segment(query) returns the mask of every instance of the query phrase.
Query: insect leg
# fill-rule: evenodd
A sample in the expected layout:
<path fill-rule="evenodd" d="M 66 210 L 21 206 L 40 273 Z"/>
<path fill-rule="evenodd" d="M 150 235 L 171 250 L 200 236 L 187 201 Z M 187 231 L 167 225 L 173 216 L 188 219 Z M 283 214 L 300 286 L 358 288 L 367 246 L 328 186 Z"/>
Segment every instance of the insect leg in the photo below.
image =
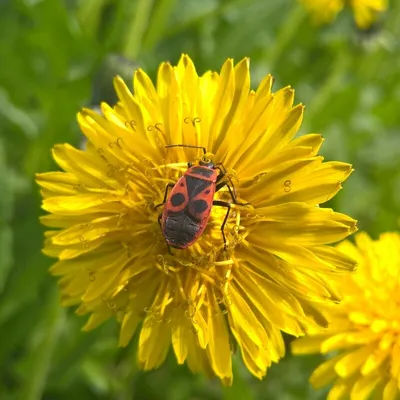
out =
<path fill-rule="evenodd" d="M 221 226 L 221 231 L 223 238 L 224 244 L 224 248 L 226 251 L 227 244 L 225 243 L 227 243 L 225 235 L 224 230 L 227 220 L 228 219 L 231 207 L 231 204 L 227 202 L 219 200 L 214 200 L 213 203 L 213 205 L 219 206 L 227 208 L 227 211 L 225 217 Z"/>
<path fill-rule="evenodd" d="M 216 191 L 220 190 L 222 187 L 227 186 L 233 201 L 236 204 L 242 205 L 246 205 L 250 203 L 240 203 L 237 201 L 237 197 L 236 190 L 231 178 L 227 175 L 227 172 L 225 166 L 221 163 L 216 164 L 216 165 L 220 170 L 221 171 L 218 176 L 216 182 Z M 225 175 L 229 182 L 229 185 L 228 182 L 221 182 Z M 229 186 L 231 185 L 232 187 Z"/>
<path fill-rule="evenodd" d="M 163 233 L 162 230 L 162 226 L 161 221 L 163 213 L 160 213 L 158 217 L 158 223 L 160 227 L 161 232 Z M 168 243 L 166 242 L 168 248 L 168 252 L 171 256 L 172 254 L 171 249 Z"/>
<path fill-rule="evenodd" d="M 242 203 L 237 200 L 237 197 L 235 189 L 232 190 L 232 189 L 230 185 L 226 182 L 221 182 L 216 184 L 216 191 L 220 190 L 221 188 L 226 186 L 227 187 L 233 202 L 235 204 L 244 206 L 249 204 L 251 203 Z M 232 185 L 233 189 L 234 187 L 234 185 Z M 232 181 L 229 178 L 230 182 Z"/>
<path fill-rule="evenodd" d="M 216 183 L 218 184 L 227 174 L 227 172 L 223 164 L 221 163 L 217 163 L 219 164 L 215 164 L 215 167 L 220 170 L 220 172 L 217 177 Z"/>
<path fill-rule="evenodd" d="M 165 190 L 163 202 L 154 206 L 155 210 L 156 209 L 160 206 L 164 204 L 165 204 L 168 194 L 168 190 L 169 188 L 173 188 L 174 186 L 174 184 L 171 183 L 167 184 L 167 185 Z"/>
<path fill-rule="evenodd" d="M 221 170 L 221 174 L 219 175 L 223 174 L 221 175 L 226 175 L 227 173 L 225 166 L 221 163 L 217 163 L 216 165 L 215 163 L 215 167 L 217 167 Z"/>
<path fill-rule="evenodd" d="M 162 229 L 161 221 L 163 213 L 160 213 L 158 217 L 158 223 L 160 227 L 161 231 Z"/>
<path fill-rule="evenodd" d="M 224 172 L 220 172 L 222 173 L 219 173 L 216 180 L 216 184 L 218 185 L 225 176 L 226 174 Z"/>

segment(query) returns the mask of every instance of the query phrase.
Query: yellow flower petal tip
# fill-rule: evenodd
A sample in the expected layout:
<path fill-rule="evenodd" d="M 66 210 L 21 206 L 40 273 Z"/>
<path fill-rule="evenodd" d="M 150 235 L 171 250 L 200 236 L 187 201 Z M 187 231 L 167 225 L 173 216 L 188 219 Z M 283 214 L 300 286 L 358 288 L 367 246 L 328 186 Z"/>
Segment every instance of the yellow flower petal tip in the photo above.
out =
<path fill-rule="evenodd" d="M 161 366 L 171 346 L 179 364 L 186 363 L 193 372 L 219 377 L 224 385 L 232 384 L 232 347 L 239 346 L 244 363 L 254 376 L 262 378 L 271 364 L 280 360 L 285 350 L 281 330 L 300 337 L 307 327 L 325 326 L 329 323 L 322 306 L 340 299 L 331 277 L 346 274 L 354 269 L 355 261 L 331 245 L 355 231 L 355 221 L 347 216 L 319 206 L 334 196 L 352 168 L 341 162 L 326 162 L 318 155 L 323 139 L 318 133 L 295 137 L 301 125 L 304 105 L 294 105 L 294 91 L 290 86 L 271 93 L 273 77 L 269 75 L 252 92 L 248 57 L 236 64 L 229 58 L 219 72 L 207 72 L 199 77 L 189 55 L 183 55 L 176 67 L 167 62 L 160 65 L 156 86 L 142 69 L 133 75 L 133 92 L 119 76 L 114 81 L 119 100 L 115 106 L 101 105 L 102 116 L 84 107 L 78 114 L 78 122 L 88 141 L 83 151 L 66 144 L 54 146 L 53 157 L 63 171 L 36 175 L 43 197 L 43 207 L 49 214 L 40 219 L 50 230 L 46 233 L 44 253 L 58 259 L 49 272 L 60 278 L 61 301 L 64 306 L 79 305 L 77 313 L 91 315 L 83 330 L 93 329 L 109 318 L 116 318 L 120 324 L 119 346 L 127 346 L 136 330 L 140 329 L 138 363 L 145 370 Z M 176 185 L 173 197 L 165 188 Z M 169 249 L 166 240 L 178 247 Z M 188 163 L 194 164 L 188 177 Z"/>
<path fill-rule="evenodd" d="M 334 383 L 327 399 L 345 398 L 358 399 L 366 399 L 375 394 L 383 395 L 383 399 L 397 399 L 400 395 L 398 384 L 400 372 L 400 233 L 383 233 L 377 241 L 362 232 L 355 236 L 356 246 L 346 240 L 337 246 L 343 254 L 356 259 L 359 265 L 358 272 L 349 276 L 335 277 L 335 288 L 342 296 L 341 304 L 329 306 L 329 311 L 332 321 L 328 329 L 323 331 L 316 329 L 310 330 L 308 335 L 292 342 L 292 352 L 296 354 L 307 354 L 319 352 L 324 354 L 334 351 L 335 355 L 320 365 L 312 374 L 310 381 L 317 388 Z M 340 390 L 341 396 L 337 397 Z"/>
<path fill-rule="evenodd" d="M 370 28 L 376 21 L 379 17 L 380 14 L 387 10 L 388 6 L 388 0 L 298 0 L 307 10 L 310 14 L 313 22 L 317 25 L 331 23 L 336 18 L 337 14 L 345 8 L 345 6 L 349 6 L 353 11 L 355 23 L 359 28 L 364 30 Z"/>

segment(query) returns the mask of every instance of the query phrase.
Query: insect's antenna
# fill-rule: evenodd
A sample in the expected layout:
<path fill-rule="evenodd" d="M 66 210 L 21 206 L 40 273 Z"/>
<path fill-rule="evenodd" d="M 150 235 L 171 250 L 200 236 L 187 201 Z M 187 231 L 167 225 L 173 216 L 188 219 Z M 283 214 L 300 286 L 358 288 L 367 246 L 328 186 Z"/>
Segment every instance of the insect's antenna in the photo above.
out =
<path fill-rule="evenodd" d="M 172 144 L 174 145 L 169 145 L 165 146 L 165 148 L 178 147 L 194 148 L 198 149 L 202 149 L 204 154 L 204 156 L 207 152 L 205 147 L 191 145 L 177 144 Z"/>

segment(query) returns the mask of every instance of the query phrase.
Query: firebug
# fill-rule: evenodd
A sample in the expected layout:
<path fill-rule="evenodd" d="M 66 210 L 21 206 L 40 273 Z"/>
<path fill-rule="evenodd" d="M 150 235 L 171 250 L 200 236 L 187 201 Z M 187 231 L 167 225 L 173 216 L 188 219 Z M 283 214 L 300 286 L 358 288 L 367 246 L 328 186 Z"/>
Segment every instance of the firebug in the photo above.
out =
<path fill-rule="evenodd" d="M 231 208 L 231 203 L 220 200 L 214 200 L 214 194 L 223 187 L 227 187 L 234 204 L 245 205 L 250 203 L 238 203 L 235 190 L 231 179 L 227 175 L 225 167 L 220 163 L 214 164 L 212 160 L 206 158 L 207 151 L 204 147 L 180 144 L 166 146 L 166 148 L 177 147 L 183 147 L 194 148 L 203 150 L 203 156 L 197 166 L 189 162 L 188 167 L 183 176 L 174 184 L 167 184 L 165 192 L 163 202 L 157 205 L 156 208 L 165 204 L 163 212 L 159 216 L 158 220 L 167 245 L 179 249 L 186 249 L 197 241 L 204 231 L 210 217 L 212 206 L 226 207 L 227 211 L 221 227 L 221 231 L 225 247 L 226 249 L 226 239 L 224 230 Z M 169 194 L 169 189 L 172 189 Z"/>

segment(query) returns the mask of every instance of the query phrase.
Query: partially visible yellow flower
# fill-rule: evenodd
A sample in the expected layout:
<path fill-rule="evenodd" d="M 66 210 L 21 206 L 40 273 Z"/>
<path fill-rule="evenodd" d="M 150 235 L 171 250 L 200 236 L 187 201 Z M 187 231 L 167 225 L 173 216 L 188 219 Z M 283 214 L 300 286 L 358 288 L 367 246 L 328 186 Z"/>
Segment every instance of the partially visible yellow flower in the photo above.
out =
<path fill-rule="evenodd" d="M 328 396 L 328 400 L 337 400 L 349 398 L 353 400 L 367 399 L 374 390 L 378 399 L 391 400 L 400 398 L 400 235 L 396 233 L 383 233 L 378 241 L 373 241 L 366 233 L 361 233 L 356 236 L 356 246 L 347 241 L 340 244 L 339 249 L 359 262 L 359 269 L 349 277 L 337 278 L 335 286 L 344 298 L 340 304 L 332 306 L 329 312 L 332 316 L 332 322 L 328 328 L 322 332 L 313 330 L 310 335 L 292 342 L 292 351 L 296 354 L 306 354 L 320 352 L 324 354 L 334 352 L 332 357 L 319 366 L 312 374 L 310 381 L 317 388 L 334 382 Z"/>
<path fill-rule="evenodd" d="M 388 5 L 387 0 L 349 0 L 350 5 L 353 8 L 354 16 L 357 26 L 362 29 L 368 29 L 376 20 L 378 15 L 387 9 Z"/>
<path fill-rule="evenodd" d="M 387 9 L 388 5 L 388 0 L 299 0 L 305 7 L 311 15 L 313 21 L 317 24 L 329 23 L 333 21 L 338 13 L 348 4 L 353 10 L 355 22 L 360 29 L 368 29 L 376 20 L 379 14 Z"/>
<path fill-rule="evenodd" d="M 345 0 L 299 0 L 301 4 L 303 4 L 309 13 L 314 23 L 318 25 L 332 22 L 336 17 L 339 12 L 343 9 Z"/>
<path fill-rule="evenodd" d="M 136 330 L 140 329 L 138 356 L 140 366 L 147 370 L 160 367 L 171 346 L 179 364 L 186 362 L 193 371 L 219 377 L 227 385 L 232 381 L 231 344 L 238 343 L 246 367 L 258 378 L 263 377 L 272 362 L 276 362 L 285 354 L 281 330 L 297 336 L 302 335 L 307 327 L 328 324 L 321 306 L 338 299 L 329 282 L 331 275 L 354 270 L 355 261 L 328 245 L 343 239 L 356 230 L 355 221 L 347 216 L 319 206 L 333 197 L 352 171 L 351 165 L 339 162 L 325 162 L 318 153 L 323 140 L 319 133 L 295 137 L 302 121 L 304 106 L 294 104 L 294 90 L 288 87 L 272 93 L 272 76 L 266 76 L 255 92 L 250 87 L 249 59 L 244 59 L 236 65 L 228 58 L 219 73 L 209 71 L 199 77 L 189 56 L 183 56 L 176 67 L 167 62 L 160 65 L 156 88 L 143 70 L 136 71 L 133 79 L 134 93 L 117 77 L 114 84 L 120 100 L 114 108 L 102 103 L 102 116 L 86 108 L 79 113 L 79 124 L 88 141 L 86 150 L 79 150 L 67 144 L 54 146 L 53 156 L 64 172 L 39 173 L 37 180 L 42 188 L 43 209 L 51 213 L 41 219 L 51 229 L 46 233 L 45 254 L 59 259 L 50 272 L 60 277 L 63 306 L 79 305 L 78 314 L 91 314 L 85 330 L 92 329 L 112 316 L 121 323 L 119 344 L 126 347 Z M 206 157 L 223 164 L 228 172 L 223 181 L 234 185 L 241 201 L 251 203 L 247 206 L 233 204 L 224 230 L 228 243 L 225 249 L 221 227 L 226 215 L 226 208 L 214 206 L 205 230 L 196 243 L 183 250 L 174 249 L 170 255 L 157 220 L 166 185 L 174 185 L 187 169 L 188 162 L 198 163 Z M 189 208 L 184 210 L 185 222 L 176 232 L 198 223 Z M 208 154 L 203 156 L 197 148 L 165 148 L 169 143 L 206 147 Z M 226 187 L 215 193 L 215 200 L 233 201 Z"/>

